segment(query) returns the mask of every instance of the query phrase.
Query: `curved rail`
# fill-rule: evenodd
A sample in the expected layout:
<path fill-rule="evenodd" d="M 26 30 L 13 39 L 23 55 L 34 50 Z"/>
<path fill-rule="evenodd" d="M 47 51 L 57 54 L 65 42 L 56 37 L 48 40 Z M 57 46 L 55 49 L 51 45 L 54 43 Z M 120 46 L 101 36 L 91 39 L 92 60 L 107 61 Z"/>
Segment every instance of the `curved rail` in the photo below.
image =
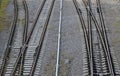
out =
<path fill-rule="evenodd" d="M 4 71 L 8 57 L 10 52 L 11 46 L 13 39 L 15 31 L 17 21 L 18 15 L 18 5 L 16 0 L 14 0 L 14 19 L 11 30 L 9 38 L 7 45 L 7 47 L 5 51 L 2 64 L 0 72 L 0 76 L 3 76 L 4 72 Z"/>
<path fill-rule="evenodd" d="M 85 25 L 85 22 L 83 18 L 81 9 L 78 7 L 78 4 L 76 0 L 73 0 L 73 2 L 75 6 L 77 12 L 81 23 L 82 29 L 84 34 L 85 44 L 86 49 L 88 58 L 88 64 L 88 68 L 91 69 L 91 66 L 90 65 L 91 65 L 93 64 L 90 60 L 91 57 L 90 54 L 89 41 L 87 29 Z M 91 64 L 89 65 L 89 63 Z M 90 71 L 89 72 L 90 74 Z"/>
<path fill-rule="evenodd" d="M 92 14 L 92 10 L 91 12 L 87 7 L 87 1 L 85 0 L 83 0 L 84 6 L 85 4 L 86 9 L 91 15 L 93 21 L 95 25 L 96 29 L 98 33 L 98 37 L 99 36 L 102 47 L 106 55 L 108 67 L 109 67 L 110 74 L 113 76 L 115 75 L 114 70 L 113 64 L 112 61 L 111 54 L 108 52 L 110 51 L 108 45 L 108 43 L 107 45 L 104 39 L 104 37 L 101 30 L 99 25 L 93 13 Z"/>
<path fill-rule="evenodd" d="M 24 30 L 24 35 L 23 38 L 24 36 L 23 40 L 23 44 L 26 40 L 27 36 L 28 25 L 29 19 L 29 12 L 28 7 L 26 1 L 27 0 L 22 0 L 23 6 L 24 6 L 25 14 L 25 23 L 24 27 L 25 25 Z"/>

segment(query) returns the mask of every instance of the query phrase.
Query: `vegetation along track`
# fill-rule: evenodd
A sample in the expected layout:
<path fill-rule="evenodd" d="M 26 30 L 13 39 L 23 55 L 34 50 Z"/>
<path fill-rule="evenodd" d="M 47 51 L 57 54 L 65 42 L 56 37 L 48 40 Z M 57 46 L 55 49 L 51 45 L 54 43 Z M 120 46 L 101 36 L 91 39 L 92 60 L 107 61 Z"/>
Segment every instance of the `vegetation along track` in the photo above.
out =
<path fill-rule="evenodd" d="M 80 15 L 82 15 L 81 12 L 82 12 L 79 7 L 76 0 L 73 0 L 77 11 L 80 19 L 83 30 L 85 41 L 86 45 L 87 49 L 86 47 L 88 57 L 89 61 L 88 59 L 88 64 L 91 64 L 88 66 L 89 72 L 89 74 L 92 76 L 102 75 L 107 74 L 111 76 L 115 76 L 114 66 L 111 55 L 109 46 L 108 42 L 107 35 L 105 32 L 105 24 L 104 27 L 101 25 L 103 27 L 101 31 L 101 29 L 93 13 L 92 12 L 91 7 L 89 1 L 83 0 L 83 2 L 86 8 L 87 12 L 87 14 L 90 14 L 87 16 L 90 16 L 94 23 L 97 31 L 98 35 L 101 45 L 101 46 L 103 50 L 102 53 L 103 51 L 104 57 L 105 58 L 99 58 L 101 59 L 105 59 L 105 64 L 103 65 L 109 68 L 105 69 L 108 71 L 105 73 L 102 72 L 102 73 L 94 71 L 97 69 L 95 68 L 100 68 L 103 66 L 97 67 L 95 66 L 95 62 L 97 58 L 94 57 L 95 53 L 91 47 L 93 44 L 92 42 L 91 44 L 91 37 L 92 33 L 91 35 L 92 31 L 90 34 L 90 32 L 86 33 L 88 32 L 85 33 L 85 31 L 88 31 L 86 30 L 85 29 L 85 25 L 84 23 L 82 18 L 84 18 Z M 91 30 L 92 28 L 91 29 L 88 25 L 89 29 L 88 30 Z M 84 29 L 83 27 L 84 25 Z"/>
<path fill-rule="evenodd" d="M 0 76 L 3 76 L 10 75 L 11 72 L 14 66 L 14 61 L 16 60 L 17 56 L 19 53 L 21 47 L 25 40 L 27 36 L 27 32 L 28 20 L 29 19 L 28 14 L 28 8 L 26 3 L 25 0 L 23 0 L 21 1 L 22 5 L 22 7 L 20 7 L 20 5 L 18 1 L 19 0 L 14 0 L 14 19 L 13 21 L 11 30 L 9 38 L 6 49 L 4 55 L 1 67 L 0 70 L 1 68 L 0 72 Z M 23 15 L 24 17 L 20 17 L 20 13 L 19 12 L 21 11 L 20 8 L 22 8 L 22 10 L 24 13 L 24 15 Z M 24 32 L 20 32 L 22 31 L 19 29 L 24 28 Z M 21 20 L 24 19 L 25 19 L 25 21 Z M 23 25 L 24 27 L 21 26 Z"/>
<path fill-rule="evenodd" d="M 36 18 L 34 24 L 33 22 L 33 27 L 31 31 L 28 35 L 27 39 L 24 45 L 21 50 L 21 54 L 20 52 L 17 60 L 15 64 L 15 66 L 11 74 L 11 76 L 14 76 L 19 66 L 19 62 L 21 62 L 21 57 L 22 59 L 22 70 L 20 70 L 19 75 L 22 76 L 26 75 L 29 76 L 27 75 L 33 76 L 36 68 L 40 68 L 35 66 L 40 63 L 38 61 L 42 46 L 44 39 L 47 29 L 48 24 L 51 14 L 54 4 L 54 1 L 56 0 L 43 0 L 42 4 L 40 6 L 36 15 Z M 42 26 L 42 29 L 40 29 L 40 26 Z M 39 74 L 39 70 L 38 73 L 36 74 Z M 40 21 L 42 22 L 39 22 Z"/>

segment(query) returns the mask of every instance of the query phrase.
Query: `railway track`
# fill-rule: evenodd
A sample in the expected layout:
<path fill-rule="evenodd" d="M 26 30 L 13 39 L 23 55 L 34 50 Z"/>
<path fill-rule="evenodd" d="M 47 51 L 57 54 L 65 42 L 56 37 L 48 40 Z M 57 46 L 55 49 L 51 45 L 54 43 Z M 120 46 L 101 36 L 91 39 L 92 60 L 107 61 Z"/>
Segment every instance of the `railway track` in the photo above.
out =
<path fill-rule="evenodd" d="M 24 45 L 27 45 L 27 47 L 25 46 L 22 47 L 21 52 L 21 54 L 20 52 L 17 60 L 15 64 L 15 66 L 11 74 L 11 76 L 15 75 L 17 69 L 19 65 L 20 60 L 21 62 L 21 57 L 23 57 L 22 60 L 23 58 L 22 62 L 22 66 L 21 66 L 23 69 L 22 68 L 19 74 L 21 76 L 28 75 L 33 76 L 35 71 L 36 71 L 35 69 L 40 67 L 41 66 L 37 67 L 36 67 L 38 62 L 39 65 L 39 61 L 38 61 L 40 53 L 41 53 L 41 50 L 45 35 L 45 34 L 47 30 L 48 23 L 51 15 L 52 9 L 54 5 L 54 1 L 56 0 L 43 0 L 43 3 L 42 4 L 38 10 L 38 13 L 37 11 L 35 22 L 33 23 L 33 27 L 27 38 L 27 39 Z M 37 74 L 39 75 L 39 70 L 37 70 Z"/>
<path fill-rule="evenodd" d="M 90 12 L 91 16 L 92 18 L 93 16 L 93 20 L 95 24 L 96 29 L 98 33 L 98 35 L 100 39 L 101 44 L 104 51 L 104 53 L 106 57 L 107 64 L 106 65 L 108 66 L 109 74 L 112 76 L 116 75 L 115 74 L 114 70 L 114 66 L 112 65 L 114 65 L 112 59 L 109 46 L 106 42 L 105 38 L 106 37 L 102 35 L 103 30 L 102 32 L 100 28 L 100 27 L 96 19 L 95 18 L 95 17 L 92 12 L 93 11 L 90 11 L 87 7 L 87 2 L 86 2 L 83 0 L 84 3 L 86 8 L 87 12 Z M 94 75 L 94 74 L 93 73 L 93 75 Z M 104 75 L 104 74 L 103 73 L 103 75 Z"/>
<path fill-rule="evenodd" d="M 27 46 L 30 40 L 32 34 L 34 30 L 37 23 L 37 22 L 42 10 L 46 0 L 44 0 L 38 9 L 36 15 L 35 14 L 35 19 L 31 29 L 30 32 L 29 32 L 25 42 L 23 45 L 23 47 L 21 49 L 17 59 L 15 63 L 14 67 L 12 71 L 11 76 L 15 75 L 16 71 L 19 67 L 19 62 L 20 64 L 21 62 L 20 67 L 19 75 L 21 75 L 23 74 L 23 69 L 25 56 L 26 50 L 28 47 Z"/>
<path fill-rule="evenodd" d="M 110 53 L 110 56 L 114 69 L 113 68 L 114 74 L 115 76 L 118 75 L 120 75 L 120 71 L 119 73 L 120 69 L 118 66 L 118 63 L 116 59 L 116 57 L 112 56 L 115 54 L 113 53 L 112 55 L 112 49 L 111 51 L 110 45 L 108 39 L 107 32 L 104 19 L 103 14 L 101 3 L 101 1 L 100 0 L 96 0 L 97 8 L 97 12 L 99 16 L 100 23 L 102 32 L 104 37 L 104 40 L 107 46 L 108 52 L 109 55 Z"/>
<path fill-rule="evenodd" d="M 115 76 L 114 66 L 112 58 L 110 51 L 110 49 L 107 36 L 105 26 L 103 20 L 104 22 L 103 16 L 102 18 L 102 14 L 98 14 L 101 16 L 99 16 L 101 20 L 102 24 L 101 22 L 101 28 L 100 26 L 100 25 L 99 25 L 97 20 L 92 12 L 90 4 L 90 1 L 83 0 L 83 2 L 85 6 L 88 16 L 88 31 L 85 27 L 85 24 L 83 19 L 81 11 L 77 3 L 79 3 L 75 0 L 73 0 L 74 3 L 80 19 L 83 30 L 85 41 L 86 48 L 88 57 L 88 68 L 89 72 L 88 70 L 90 76 L 106 75 Z M 99 41 L 98 39 L 99 43 L 98 41 L 99 45 L 98 46 L 102 48 L 100 49 L 95 49 L 97 50 L 92 49 L 92 46 L 94 47 L 92 41 L 93 43 L 92 37 L 92 33 L 91 31 L 92 29 L 90 25 L 90 19 L 92 19 L 95 25 L 96 30 L 97 34 Z M 97 0 L 97 3 L 99 6 L 98 5 L 99 9 L 98 7 L 99 12 L 101 12 L 100 1 Z M 86 33 L 84 32 L 87 31 Z M 83 27 L 84 25 L 84 29 Z"/>
<path fill-rule="evenodd" d="M 91 54 L 91 62 L 92 62 L 92 66 L 90 64 L 91 72 L 90 73 L 91 76 L 96 76 L 96 75 L 110 75 L 110 73 L 109 74 L 108 67 L 109 67 L 108 64 L 106 63 L 107 62 L 107 59 L 105 58 L 106 57 L 104 51 L 101 49 L 99 40 L 98 40 L 98 43 L 96 39 L 95 43 L 93 44 L 93 43 L 89 45 L 94 45 L 93 47 L 95 48 L 91 50 L 91 52 L 92 54 Z M 91 11 L 92 12 L 90 5 L 89 8 L 86 7 L 87 10 L 87 13 L 89 13 L 90 15 L 89 16 L 91 17 L 91 13 L 88 12 Z M 97 39 L 101 39 L 99 37 Z M 91 2 L 88 2 L 88 4 Z M 98 22 L 95 20 L 95 22 Z M 88 11 L 88 9 L 90 10 Z M 100 29 L 99 27 L 98 29 Z M 97 34 L 95 36 L 97 36 Z M 97 46 L 96 44 L 98 44 Z M 85 4 L 85 2 L 84 3 Z M 97 23 L 97 24 L 99 24 Z M 86 3 L 87 4 L 87 3 Z M 97 25 L 98 26 L 98 25 Z M 92 28 L 91 29 L 92 29 Z M 97 31 L 96 31 L 97 32 Z M 103 37 L 104 37 L 104 36 Z M 90 38 L 90 37 L 89 38 Z M 95 39 L 95 38 L 94 38 Z M 97 42 L 97 43 L 96 42 Z M 95 45 L 94 44 L 95 44 Z M 101 52 L 102 51 L 102 52 Z"/>
<path fill-rule="evenodd" d="M 0 76 L 36 76 L 40 75 L 39 73 L 41 65 L 41 51 L 44 40 L 47 30 L 47 28 L 54 5 L 55 0 L 44 0 L 38 9 L 37 14 L 36 12 L 35 20 L 33 23 L 33 25 L 30 32 L 28 33 L 27 31 L 28 29 L 29 13 L 26 1 L 24 0 L 22 0 L 20 5 L 19 2 L 17 2 L 21 0 L 14 0 L 14 20 L 11 31 L 7 46 L 4 56 L 2 65 L 0 69 Z M 77 1 L 76 0 L 72 0 L 74 4 L 80 20 L 83 32 L 85 42 L 85 46 L 87 55 L 86 61 L 87 59 L 87 63 L 85 63 L 87 66 L 88 74 L 91 76 L 116 76 L 116 74 L 110 48 L 108 39 L 105 25 L 101 7 L 100 0 L 96 0 L 97 6 L 97 11 L 99 16 L 100 22 L 100 26 L 95 16 L 92 11 L 91 1 L 89 0 L 90 1 L 83 0 L 87 13 L 87 26 L 85 23 L 84 18 L 82 14 L 82 10 L 80 9 Z M 59 76 L 59 68 L 60 48 L 61 31 L 62 17 L 62 8 L 63 0 L 61 0 L 60 5 L 59 27 L 58 38 L 57 60 L 56 65 L 56 69 L 55 76 Z M 18 31 L 21 29 L 15 29 L 22 23 L 18 20 L 21 15 L 19 14 L 20 10 L 20 8 L 22 8 L 24 11 L 24 17 L 25 21 L 24 22 L 24 28 L 23 32 Z M 92 21 L 94 22 L 96 30 L 94 34 L 93 32 L 92 29 Z M 20 7 L 20 6 L 22 3 L 23 7 Z"/>
<path fill-rule="evenodd" d="M 15 60 L 16 60 L 18 55 L 20 51 L 20 49 L 24 41 L 27 36 L 27 32 L 28 20 L 28 9 L 26 4 L 24 0 L 22 2 L 18 2 L 18 0 L 14 0 L 14 20 L 12 25 L 12 29 L 11 30 L 10 35 L 6 49 L 4 54 L 3 61 L 1 68 L 0 76 L 9 76 L 12 71 L 12 70 L 14 66 Z M 24 23 L 21 22 L 22 19 L 25 19 Z M 23 13 L 25 14 L 21 15 L 22 11 Z M 20 5 L 23 5 L 21 8 Z M 22 29 L 24 29 L 24 33 L 23 31 Z"/>

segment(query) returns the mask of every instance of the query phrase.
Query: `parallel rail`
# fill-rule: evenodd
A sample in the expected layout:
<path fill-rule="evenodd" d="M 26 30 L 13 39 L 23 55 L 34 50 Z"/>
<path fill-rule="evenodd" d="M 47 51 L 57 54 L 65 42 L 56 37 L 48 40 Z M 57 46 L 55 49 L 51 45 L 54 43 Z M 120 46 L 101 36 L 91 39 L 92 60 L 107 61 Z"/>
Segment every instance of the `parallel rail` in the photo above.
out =
<path fill-rule="evenodd" d="M 100 38 L 100 43 L 101 45 L 106 58 L 106 64 L 108 67 L 109 75 L 114 76 L 115 76 L 114 66 L 112 58 L 110 51 L 110 49 L 107 34 L 105 25 L 103 16 L 101 7 L 100 0 L 96 0 L 97 4 L 97 8 L 100 20 L 101 28 L 96 18 L 92 12 L 91 8 L 90 1 L 88 2 L 85 0 L 83 0 L 83 2 L 86 8 L 88 17 L 88 31 L 85 23 L 85 22 L 83 18 L 81 9 L 79 8 L 78 3 L 76 0 L 73 0 L 73 2 L 74 4 L 79 17 L 83 31 L 85 42 L 85 46 L 87 51 L 88 59 L 88 67 L 90 76 L 99 75 L 103 75 L 101 74 L 94 73 L 94 57 L 93 50 L 92 29 L 92 25 L 91 21 L 92 19 L 94 23 L 98 34 L 99 40 Z M 34 20 L 33 26 L 31 30 L 27 36 L 28 23 L 29 19 L 29 14 L 27 5 L 25 0 L 22 0 L 23 2 L 25 13 L 25 24 L 23 40 L 23 46 L 22 46 L 16 62 L 14 66 L 14 68 L 10 76 L 14 76 L 16 72 L 16 71 L 19 67 L 18 75 L 21 76 L 23 75 L 23 69 L 25 58 L 26 51 L 28 47 L 27 46 L 29 43 L 34 30 L 35 30 L 35 27 L 40 15 L 46 1 L 47 0 L 43 0 L 43 1 L 37 12 L 35 22 Z M 47 17 L 45 21 L 40 39 L 39 44 L 36 49 L 35 51 L 35 55 L 34 59 L 32 63 L 32 67 L 29 75 L 32 76 L 34 75 L 35 70 L 39 57 L 44 40 L 47 29 L 47 28 L 50 18 L 54 4 L 55 0 L 52 0 L 52 3 L 49 10 Z M 5 67 L 7 63 L 7 59 L 8 59 L 11 47 L 13 40 L 15 30 L 18 17 L 18 7 L 17 0 L 14 0 L 14 8 L 15 6 L 14 13 L 14 20 L 11 31 L 7 46 L 4 56 L 2 65 L 1 67 L 0 76 L 4 76 Z M 58 44 L 58 54 L 56 68 L 56 76 L 58 76 L 58 72 L 59 66 L 58 67 L 59 61 L 59 50 L 60 44 Z M 60 39 L 60 36 L 61 22 L 60 20 L 59 29 L 59 38 L 57 39 Z M 63 12 L 60 12 L 60 17 L 62 13 Z M 60 40 L 57 42 L 60 43 Z M 60 11 L 62 8 L 61 6 Z M 61 21 L 61 16 L 60 19 Z"/>

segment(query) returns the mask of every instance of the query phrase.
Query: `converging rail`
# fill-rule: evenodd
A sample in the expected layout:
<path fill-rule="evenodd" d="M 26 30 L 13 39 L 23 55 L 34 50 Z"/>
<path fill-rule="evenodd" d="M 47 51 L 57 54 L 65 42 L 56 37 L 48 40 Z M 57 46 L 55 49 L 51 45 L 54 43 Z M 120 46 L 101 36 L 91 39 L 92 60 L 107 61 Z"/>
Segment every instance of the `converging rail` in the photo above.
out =
<path fill-rule="evenodd" d="M 94 23 L 95 23 L 95 26 L 98 33 L 98 35 L 100 39 L 101 44 L 106 56 L 107 62 L 108 68 L 109 66 L 110 75 L 114 76 L 115 74 L 113 64 L 112 58 L 110 52 L 109 48 L 110 49 L 108 46 L 108 43 L 107 45 L 104 39 L 104 35 L 103 37 L 102 32 L 98 23 L 95 17 L 92 12 L 93 11 L 90 11 L 87 7 L 87 1 L 83 0 L 83 2 L 85 6 L 87 11 L 90 13 Z"/>
<path fill-rule="evenodd" d="M 29 32 L 25 42 L 24 43 L 22 48 L 21 49 L 16 62 L 14 66 L 13 70 L 11 74 L 11 76 L 15 75 L 17 69 L 19 64 L 20 61 L 21 63 L 20 69 L 21 68 L 19 75 L 20 75 L 24 74 L 22 73 L 23 71 L 23 67 L 25 54 L 27 47 L 28 44 L 30 40 L 32 34 L 35 28 L 37 22 L 42 10 L 44 5 L 46 1 L 47 0 L 43 0 L 42 4 L 40 6 L 37 11 L 37 13 L 35 17 L 35 20 L 32 27 L 31 31 Z M 22 61 L 21 59 L 22 56 Z"/>
<path fill-rule="evenodd" d="M 28 35 L 28 36 L 25 42 L 23 47 L 21 49 L 21 54 L 20 52 L 17 60 L 15 64 L 15 66 L 11 74 L 11 76 L 14 76 L 16 72 L 16 71 L 19 67 L 19 63 L 20 61 L 22 65 L 21 68 L 22 68 L 19 73 L 20 76 L 27 75 L 32 76 L 34 75 L 39 56 L 41 54 L 41 50 L 44 40 L 45 35 L 47 30 L 47 28 L 51 14 L 54 4 L 54 1 L 56 0 L 43 0 L 43 2 L 42 3 L 38 9 L 32 29 Z M 42 21 L 39 23 L 37 22 Z M 42 26 L 42 28 L 39 27 Z M 47 6 L 48 8 L 45 7 Z M 36 44 L 34 45 L 31 44 Z M 22 61 L 21 59 L 22 57 Z"/>
<path fill-rule="evenodd" d="M 42 59 L 41 55 L 43 50 L 42 49 L 44 45 L 44 40 L 46 36 L 46 32 L 48 31 L 48 27 L 51 16 L 53 10 L 54 4 L 56 0 L 41 0 L 40 6 L 39 6 L 35 15 L 35 18 L 31 27 L 30 32 L 28 32 L 29 20 L 29 12 L 28 5 L 26 0 L 13 0 L 14 6 L 14 19 L 12 25 L 11 30 L 6 49 L 5 50 L 3 59 L 2 64 L 0 68 L 0 76 L 33 76 L 40 75 L 41 63 Z M 82 71 L 86 73 L 85 76 L 113 76 L 120 75 L 119 73 L 116 73 L 116 66 L 115 68 L 113 53 L 112 55 L 111 50 L 107 34 L 105 22 L 103 15 L 101 2 L 100 0 L 96 0 L 96 10 L 98 14 L 99 20 L 100 21 L 99 23 L 93 12 L 92 1 L 90 0 L 82 0 L 83 3 L 87 13 L 87 20 L 85 21 L 82 10 L 81 9 L 77 0 L 73 0 L 74 5 L 79 18 L 79 20 L 81 24 L 82 32 L 84 36 L 85 49 L 84 54 L 85 58 L 83 62 L 84 62 L 85 67 L 86 68 Z M 55 76 L 59 76 L 59 70 L 60 56 L 61 50 L 60 52 L 61 44 L 61 32 L 62 26 L 63 6 L 63 0 L 59 0 L 60 4 L 59 5 L 59 22 L 58 31 L 57 50 L 57 55 L 55 69 Z M 24 20 L 23 23 L 24 24 L 21 24 L 20 20 Z M 93 32 L 93 27 L 96 30 L 94 31 Z M 21 15 L 21 12 L 25 14 Z M 19 26 L 22 25 L 24 26 Z M 88 71 L 83 71 L 86 70 Z"/>
<path fill-rule="evenodd" d="M 33 76 L 35 71 L 35 67 L 36 68 L 39 57 L 43 43 L 47 29 L 47 28 L 50 18 L 54 4 L 55 0 L 52 0 L 52 2 L 47 16 L 43 29 L 40 39 L 39 43 L 35 51 L 35 55 L 34 60 L 32 64 L 32 67 L 30 71 L 30 76 Z"/>
<path fill-rule="evenodd" d="M 3 66 L 2 64 L 0 75 L 3 76 L 10 75 L 12 70 L 14 66 L 14 63 L 17 58 L 16 56 L 19 54 L 22 44 L 23 44 L 27 37 L 27 30 L 28 26 L 29 14 L 27 4 L 25 0 L 23 0 L 20 2 L 17 1 L 19 0 L 14 0 L 14 18 L 11 31 L 10 34 L 10 36 L 8 42 L 7 47 L 5 51 L 5 54 L 3 58 L 3 64 L 2 62 Z M 25 19 L 23 27 L 20 26 L 23 24 L 20 24 L 20 20 L 24 18 Z M 23 16 L 25 17 L 20 17 L 20 13 L 18 12 L 22 11 L 24 12 Z M 22 28 L 24 28 L 24 30 L 19 30 Z M 19 4 L 20 3 L 22 4 Z"/>
<path fill-rule="evenodd" d="M 88 57 L 88 67 L 90 76 L 102 75 L 106 75 L 115 76 L 114 66 L 110 51 L 110 49 L 108 41 L 107 35 L 105 31 L 106 31 L 105 26 L 103 21 L 104 21 L 103 17 L 100 17 L 102 24 L 101 23 L 102 30 L 100 27 L 96 18 L 92 12 L 91 3 L 90 1 L 82 0 L 85 6 L 88 16 L 87 19 L 88 17 L 88 32 L 86 29 L 82 14 L 82 12 L 79 7 L 78 4 L 79 3 L 75 0 L 73 0 L 75 6 L 78 13 L 79 19 L 80 17 L 81 27 L 82 25 L 84 35 L 86 48 Z M 101 51 L 103 48 L 103 51 L 99 52 L 100 48 L 98 51 L 97 53 L 97 51 L 95 52 L 93 48 L 92 32 L 91 19 L 92 19 L 95 25 L 97 31 L 99 42 L 100 40 L 99 44 L 100 43 L 102 48 Z M 106 66 L 106 68 L 107 68 L 105 73 L 104 73 L 100 72 L 102 73 L 96 71 L 98 67 L 99 68 L 102 68 L 102 66 Z M 100 5 L 100 1 L 97 0 L 97 4 L 99 5 L 99 9 L 98 7 L 99 13 L 101 9 Z M 98 54 L 101 56 L 99 59 L 94 55 Z M 95 64 L 105 64 L 103 65 L 99 65 L 99 67 Z M 101 60 L 105 62 L 101 62 L 100 60 Z M 100 53 L 102 52 L 102 54 L 99 54 Z M 99 60 L 100 61 L 96 61 L 98 60 Z"/>

